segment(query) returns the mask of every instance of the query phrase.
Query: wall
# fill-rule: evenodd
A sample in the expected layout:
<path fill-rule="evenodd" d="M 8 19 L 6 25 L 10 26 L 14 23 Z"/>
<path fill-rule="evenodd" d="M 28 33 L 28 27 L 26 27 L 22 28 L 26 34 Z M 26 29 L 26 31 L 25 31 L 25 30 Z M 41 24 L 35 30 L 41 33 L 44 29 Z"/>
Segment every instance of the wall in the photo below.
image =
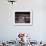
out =
<path fill-rule="evenodd" d="M 38 40 L 36 41 L 44 40 L 42 41 L 46 40 L 46 35 L 45 37 L 46 33 L 46 20 L 45 22 L 46 18 L 46 0 L 17 0 L 15 4 L 14 2 L 13 6 L 10 2 L 8 4 L 7 0 L 0 0 L 0 40 L 12 40 L 10 39 L 14 40 L 15 40 L 15 39 L 17 36 L 18 32 L 25 32 L 30 34 L 32 39 L 34 40 Z M 31 26 L 15 26 L 14 21 L 14 12 L 17 10 L 32 10 L 33 16 L 33 25 Z"/>

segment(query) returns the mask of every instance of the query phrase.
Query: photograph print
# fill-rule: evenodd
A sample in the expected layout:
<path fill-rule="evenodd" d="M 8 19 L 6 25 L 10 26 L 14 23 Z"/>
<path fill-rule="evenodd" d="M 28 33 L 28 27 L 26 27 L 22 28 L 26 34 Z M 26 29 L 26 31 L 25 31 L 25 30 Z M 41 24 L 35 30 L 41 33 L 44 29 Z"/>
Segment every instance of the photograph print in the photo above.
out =
<path fill-rule="evenodd" d="M 32 13 L 28 11 L 26 12 L 22 11 L 24 12 L 15 12 L 15 24 L 18 25 L 32 25 Z"/>

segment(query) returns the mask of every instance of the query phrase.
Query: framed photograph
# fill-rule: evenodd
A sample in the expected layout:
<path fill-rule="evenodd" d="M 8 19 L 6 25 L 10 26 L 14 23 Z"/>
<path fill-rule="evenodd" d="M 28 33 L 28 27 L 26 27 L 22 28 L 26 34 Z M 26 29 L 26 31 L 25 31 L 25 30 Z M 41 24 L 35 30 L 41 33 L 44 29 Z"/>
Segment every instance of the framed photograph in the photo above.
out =
<path fill-rule="evenodd" d="M 21 26 L 22 25 L 29 26 L 27 25 L 32 25 L 32 11 L 16 11 L 15 14 L 15 25 Z"/>

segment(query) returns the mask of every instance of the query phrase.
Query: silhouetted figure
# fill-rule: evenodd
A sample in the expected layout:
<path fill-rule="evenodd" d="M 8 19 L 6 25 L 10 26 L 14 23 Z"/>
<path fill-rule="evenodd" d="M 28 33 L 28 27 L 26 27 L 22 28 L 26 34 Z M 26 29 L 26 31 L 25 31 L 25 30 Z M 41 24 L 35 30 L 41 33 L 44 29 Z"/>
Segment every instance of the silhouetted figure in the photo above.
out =
<path fill-rule="evenodd" d="M 42 44 L 42 41 L 39 43 Z"/>

